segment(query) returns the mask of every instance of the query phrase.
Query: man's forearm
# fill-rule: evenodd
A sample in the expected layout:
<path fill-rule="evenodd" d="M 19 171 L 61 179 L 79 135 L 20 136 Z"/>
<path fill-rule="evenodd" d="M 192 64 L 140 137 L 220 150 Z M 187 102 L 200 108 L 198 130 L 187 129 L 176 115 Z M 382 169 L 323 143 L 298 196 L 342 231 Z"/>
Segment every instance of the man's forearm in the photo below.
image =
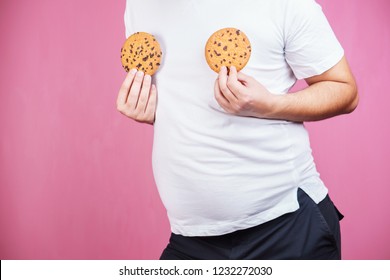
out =
<path fill-rule="evenodd" d="M 313 84 L 306 88 L 297 92 L 284 95 L 276 96 L 272 110 L 269 113 L 266 117 L 272 119 L 280 119 L 299 122 L 312 121 L 316 121 L 352 112 L 356 107 L 358 103 L 358 98 L 356 84 L 353 82 L 344 82 L 322 81 Z"/>

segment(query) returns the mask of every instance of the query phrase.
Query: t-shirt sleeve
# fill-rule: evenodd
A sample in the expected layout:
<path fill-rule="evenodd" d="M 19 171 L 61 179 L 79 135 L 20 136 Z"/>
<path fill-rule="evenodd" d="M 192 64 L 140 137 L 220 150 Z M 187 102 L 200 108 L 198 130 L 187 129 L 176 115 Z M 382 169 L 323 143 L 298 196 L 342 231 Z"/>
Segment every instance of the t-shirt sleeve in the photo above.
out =
<path fill-rule="evenodd" d="M 295 0 L 293 1 L 288 1 L 290 4 L 286 10 L 285 25 L 285 59 L 290 66 L 297 79 L 302 79 L 321 74 L 328 70 L 339 62 L 344 55 L 344 51 L 336 37 L 327 19 L 322 10 L 321 6 L 313 0 Z"/>

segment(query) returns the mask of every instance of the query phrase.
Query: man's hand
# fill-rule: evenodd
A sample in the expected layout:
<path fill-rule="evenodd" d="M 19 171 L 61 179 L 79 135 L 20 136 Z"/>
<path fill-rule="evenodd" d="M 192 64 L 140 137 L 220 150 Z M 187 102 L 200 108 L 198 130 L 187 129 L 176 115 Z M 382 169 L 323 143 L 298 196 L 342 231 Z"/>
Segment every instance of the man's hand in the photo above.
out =
<path fill-rule="evenodd" d="M 144 73 L 133 68 L 127 75 L 119 91 L 117 99 L 117 110 L 126 116 L 138 122 L 152 124 L 154 123 L 157 100 L 157 90 L 155 84 L 152 85 L 152 80 L 150 75 L 144 75 Z"/>
<path fill-rule="evenodd" d="M 254 78 L 237 71 L 233 65 L 228 76 L 227 72 L 227 68 L 223 66 L 215 83 L 215 87 L 214 91 L 215 97 L 220 106 L 227 112 L 233 114 L 241 116 L 249 116 L 253 117 L 266 118 L 272 110 L 275 99 L 275 95 L 271 94 L 267 89 L 256 80 Z"/>

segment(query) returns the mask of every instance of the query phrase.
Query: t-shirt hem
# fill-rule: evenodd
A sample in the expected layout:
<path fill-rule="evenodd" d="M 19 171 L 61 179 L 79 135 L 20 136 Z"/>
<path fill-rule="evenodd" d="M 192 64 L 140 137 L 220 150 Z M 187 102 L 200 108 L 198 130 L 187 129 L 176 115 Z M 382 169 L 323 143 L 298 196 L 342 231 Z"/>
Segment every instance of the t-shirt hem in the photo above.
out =
<path fill-rule="evenodd" d="M 194 230 L 194 226 L 187 226 L 171 225 L 171 231 L 175 234 L 191 237 L 200 236 L 217 236 L 226 234 L 241 230 L 247 229 L 264 223 L 277 218 L 285 214 L 293 212 L 299 209 L 299 204 L 297 200 L 295 200 L 282 209 L 278 209 L 276 212 L 274 208 L 269 211 L 263 212 L 255 216 L 248 217 L 248 218 L 236 221 L 229 223 L 219 224 L 217 227 L 215 224 L 207 226 L 196 227 L 196 230 Z"/>
<path fill-rule="evenodd" d="M 299 204 L 296 195 L 296 191 L 292 191 L 288 197 L 292 200 L 289 203 L 283 202 L 283 208 L 276 207 L 264 212 L 236 221 L 225 223 L 221 223 L 217 224 L 215 223 L 203 226 L 186 226 L 174 224 L 171 223 L 171 231 L 175 234 L 191 237 L 200 236 L 217 236 L 226 234 L 241 230 L 247 229 L 267 222 L 277 218 L 285 214 L 293 212 L 299 209 Z M 320 178 L 312 179 L 306 180 L 300 184 L 299 188 L 301 189 L 317 204 L 325 198 L 328 193 L 328 190 Z"/>

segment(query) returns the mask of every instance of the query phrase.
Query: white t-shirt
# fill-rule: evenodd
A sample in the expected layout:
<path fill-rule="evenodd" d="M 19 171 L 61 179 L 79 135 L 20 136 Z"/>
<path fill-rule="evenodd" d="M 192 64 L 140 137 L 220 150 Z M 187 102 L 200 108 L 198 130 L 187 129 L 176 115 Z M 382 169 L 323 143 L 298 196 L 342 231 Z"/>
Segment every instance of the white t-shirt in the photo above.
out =
<path fill-rule="evenodd" d="M 205 236 L 220 235 L 258 225 L 299 208 L 297 200 L 297 188 L 303 188 L 314 201 L 319 202 L 326 196 L 327 190 L 320 178 L 313 161 L 307 132 L 302 123 L 235 116 L 227 113 L 219 106 L 214 97 L 214 83 L 218 75 L 210 69 L 204 57 L 205 44 L 210 35 L 221 28 L 234 27 L 243 31 L 248 37 L 252 46 L 251 58 L 242 72 L 255 78 L 274 94 L 286 94 L 297 80 L 323 73 L 339 62 L 344 53 L 319 5 L 312 0 L 128 0 L 125 14 L 126 36 L 139 31 L 148 32 L 156 36 L 163 50 L 163 63 L 154 78 L 158 89 L 158 103 L 154 127 L 153 168 L 155 179 L 162 201 L 166 208 L 172 232 L 188 236 Z"/>

